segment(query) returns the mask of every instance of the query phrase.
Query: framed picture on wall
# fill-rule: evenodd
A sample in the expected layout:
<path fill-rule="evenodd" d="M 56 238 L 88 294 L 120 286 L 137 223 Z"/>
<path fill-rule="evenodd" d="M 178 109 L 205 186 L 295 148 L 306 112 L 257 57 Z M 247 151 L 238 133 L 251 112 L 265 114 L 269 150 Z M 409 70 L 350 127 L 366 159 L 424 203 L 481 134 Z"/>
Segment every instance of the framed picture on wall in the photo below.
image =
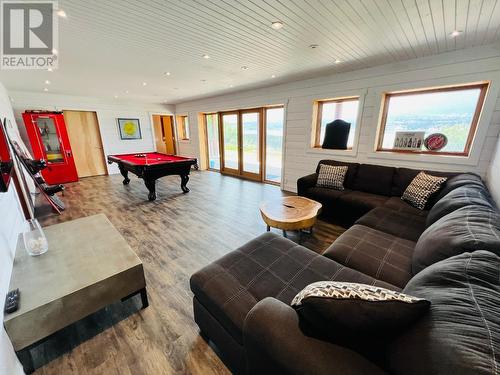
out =
<path fill-rule="evenodd" d="M 122 118 L 118 118 L 118 124 L 120 136 L 122 140 L 129 140 L 140 139 L 142 138 L 139 119 Z"/>

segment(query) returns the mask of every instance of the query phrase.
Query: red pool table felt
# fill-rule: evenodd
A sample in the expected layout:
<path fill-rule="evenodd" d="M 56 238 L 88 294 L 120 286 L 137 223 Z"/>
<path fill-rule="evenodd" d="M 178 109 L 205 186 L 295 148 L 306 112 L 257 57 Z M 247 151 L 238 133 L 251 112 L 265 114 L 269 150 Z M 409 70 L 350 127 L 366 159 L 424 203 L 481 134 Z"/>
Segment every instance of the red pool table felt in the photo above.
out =
<path fill-rule="evenodd" d="M 192 160 L 193 158 L 170 155 L 154 152 L 147 153 L 136 153 L 132 154 L 112 155 L 114 157 L 119 159 L 124 162 L 135 165 L 156 165 L 160 164 L 176 162 L 181 161 Z M 146 156 L 140 157 L 136 155 L 144 155 Z"/>

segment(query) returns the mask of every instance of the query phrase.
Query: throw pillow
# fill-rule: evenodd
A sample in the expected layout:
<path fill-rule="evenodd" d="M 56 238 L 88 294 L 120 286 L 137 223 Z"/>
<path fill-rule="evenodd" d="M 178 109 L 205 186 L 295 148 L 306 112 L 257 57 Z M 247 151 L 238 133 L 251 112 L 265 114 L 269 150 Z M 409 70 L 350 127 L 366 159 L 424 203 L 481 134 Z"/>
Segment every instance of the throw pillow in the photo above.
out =
<path fill-rule="evenodd" d="M 323 187 L 330 188 L 338 190 L 344 190 L 344 182 L 345 178 L 348 168 L 347 166 L 337 166 L 321 164 L 318 175 L 317 183 L 317 187 Z"/>
<path fill-rule="evenodd" d="M 439 191 L 442 185 L 447 179 L 446 177 L 438 177 L 426 174 L 425 172 L 420 172 L 412 181 L 403 194 L 401 199 L 408 202 L 413 206 L 421 210 L 424 209 L 430 197 L 435 193 Z"/>
<path fill-rule="evenodd" d="M 335 342 L 355 343 L 359 339 L 369 338 L 388 339 L 398 334 L 425 313 L 429 309 L 430 301 L 380 287 L 363 284 L 345 282 L 325 281 L 319 281 L 307 286 L 295 296 L 291 304 L 297 311 L 301 320 L 305 321 L 306 330 L 320 332 L 323 337 Z"/>

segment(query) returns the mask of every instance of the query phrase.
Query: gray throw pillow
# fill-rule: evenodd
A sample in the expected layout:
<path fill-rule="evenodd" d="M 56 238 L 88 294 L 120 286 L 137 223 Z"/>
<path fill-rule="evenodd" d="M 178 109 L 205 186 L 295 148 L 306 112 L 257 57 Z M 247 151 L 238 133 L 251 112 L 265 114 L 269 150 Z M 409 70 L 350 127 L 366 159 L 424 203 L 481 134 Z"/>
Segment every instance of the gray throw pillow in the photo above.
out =
<path fill-rule="evenodd" d="M 319 187 L 331 188 L 337 190 L 344 190 L 344 182 L 345 178 L 348 168 L 347 166 L 337 166 L 321 164 L 319 169 L 317 182 L 316 186 Z"/>

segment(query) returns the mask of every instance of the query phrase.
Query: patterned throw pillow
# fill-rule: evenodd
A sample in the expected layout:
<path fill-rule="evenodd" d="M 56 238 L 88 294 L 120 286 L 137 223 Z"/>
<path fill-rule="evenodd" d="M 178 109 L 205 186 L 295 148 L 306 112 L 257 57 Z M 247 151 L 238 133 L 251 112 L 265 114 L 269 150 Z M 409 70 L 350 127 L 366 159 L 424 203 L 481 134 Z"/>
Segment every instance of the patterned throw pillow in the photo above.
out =
<path fill-rule="evenodd" d="M 321 164 L 320 167 L 316 186 L 330 188 L 338 190 L 345 190 L 343 185 L 348 168 L 347 166 L 336 166 Z"/>
<path fill-rule="evenodd" d="M 371 339 L 376 338 L 380 341 L 394 337 L 425 313 L 429 309 L 430 301 L 380 287 L 363 284 L 345 282 L 321 281 L 310 284 L 297 294 L 291 303 L 298 313 L 303 330 L 308 334 L 335 342 L 341 342 L 347 346 L 358 345 L 360 339 Z"/>
<path fill-rule="evenodd" d="M 447 179 L 446 177 L 440 177 L 429 175 L 424 172 L 420 172 L 412 181 L 406 189 L 401 198 L 402 200 L 406 201 L 418 209 L 423 210 L 432 194 L 436 193 L 440 190 L 442 185 Z"/>

